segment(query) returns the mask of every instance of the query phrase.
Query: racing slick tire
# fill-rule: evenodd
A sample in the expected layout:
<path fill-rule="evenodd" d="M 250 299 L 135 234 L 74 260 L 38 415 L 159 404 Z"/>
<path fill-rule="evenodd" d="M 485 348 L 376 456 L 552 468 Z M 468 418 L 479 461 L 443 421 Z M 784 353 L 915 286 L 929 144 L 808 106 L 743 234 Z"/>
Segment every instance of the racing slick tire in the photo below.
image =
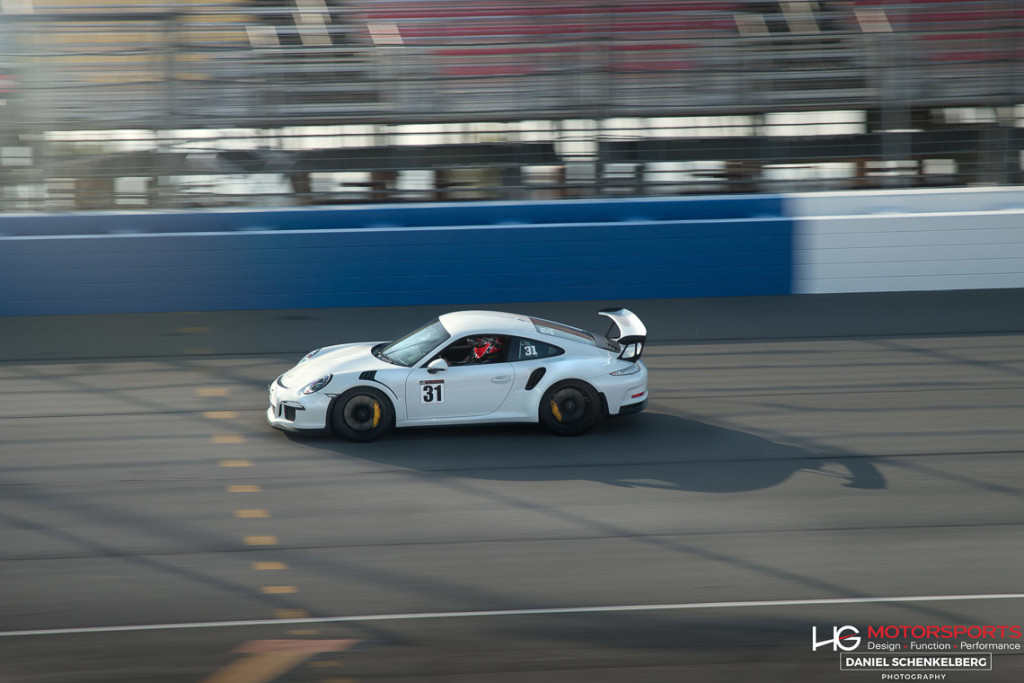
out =
<path fill-rule="evenodd" d="M 582 434 L 591 428 L 598 419 L 601 411 L 601 403 L 597 392 L 587 383 L 575 380 L 567 380 L 555 384 L 546 391 L 541 400 L 539 410 L 539 421 L 550 431 L 563 436 L 573 436 Z"/>
<path fill-rule="evenodd" d="M 371 387 L 355 387 L 345 392 L 334 401 L 331 412 L 331 425 L 336 432 L 355 442 L 367 442 L 375 440 L 390 430 L 394 422 L 394 409 L 390 400 L 380 391 Z"/>

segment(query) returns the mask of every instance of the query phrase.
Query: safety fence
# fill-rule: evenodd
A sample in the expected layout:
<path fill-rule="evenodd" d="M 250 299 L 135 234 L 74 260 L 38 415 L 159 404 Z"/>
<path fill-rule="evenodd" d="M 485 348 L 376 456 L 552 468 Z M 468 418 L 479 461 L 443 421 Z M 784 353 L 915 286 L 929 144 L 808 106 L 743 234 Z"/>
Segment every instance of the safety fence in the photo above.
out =
<path fill-rule="evenodd" d="M 0 212 L 167 209 L 391 202 L 507 200 L 951 186 L 1024 183 L 1024 0 L 679 1 L 345 0 L 3 0 L 0 11 Z"/>

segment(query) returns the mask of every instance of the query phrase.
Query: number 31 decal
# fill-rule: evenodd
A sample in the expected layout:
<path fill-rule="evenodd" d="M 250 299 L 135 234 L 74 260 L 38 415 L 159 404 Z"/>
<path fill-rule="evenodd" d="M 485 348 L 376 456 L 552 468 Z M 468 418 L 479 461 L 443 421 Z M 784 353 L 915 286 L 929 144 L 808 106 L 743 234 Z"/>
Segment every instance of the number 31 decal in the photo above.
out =
<path fill-rule="evenodd" d="M 444 402 L 444 380 L 421 381 L 421 393 L 420 400 L 421 404 L 440 404 Z"/>

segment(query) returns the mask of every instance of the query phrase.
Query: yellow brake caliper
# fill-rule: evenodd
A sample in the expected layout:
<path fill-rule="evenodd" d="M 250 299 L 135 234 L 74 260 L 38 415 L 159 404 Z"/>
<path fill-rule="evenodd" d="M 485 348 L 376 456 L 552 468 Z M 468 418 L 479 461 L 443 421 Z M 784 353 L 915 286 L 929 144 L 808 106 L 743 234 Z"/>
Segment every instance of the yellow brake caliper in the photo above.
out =
<path fill-rule="evenodd" d="M 550 406 L 551 412 L 557 421 L 562 422 L 562 416 L 556 402 L 552 399 L 550 402 Z"/>
<path fill-rule="evenodd" d="M 375 428 L 378 426 L 381 416 L 381 410 L 380 405 L 375 399 L 373 405 L 373 420 L 372 427 Z"/>

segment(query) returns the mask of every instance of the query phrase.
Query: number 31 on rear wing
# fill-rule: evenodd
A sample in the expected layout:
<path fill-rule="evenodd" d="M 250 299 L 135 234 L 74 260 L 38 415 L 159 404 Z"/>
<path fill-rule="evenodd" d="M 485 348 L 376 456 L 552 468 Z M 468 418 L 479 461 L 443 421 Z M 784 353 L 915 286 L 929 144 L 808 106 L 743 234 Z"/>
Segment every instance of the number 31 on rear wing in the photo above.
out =
<path fill-rule="evenodd" d="M 646 327 L 636 315 L 627 309 L 623 308 L 609 308 L 600 310 L 598 314 L 610 319 L 612 323 L 605 337 L 619 346 L 620 350 L 619 359 L 634 362 L 639 360 L 643 350 L 647 335 Z"/>

